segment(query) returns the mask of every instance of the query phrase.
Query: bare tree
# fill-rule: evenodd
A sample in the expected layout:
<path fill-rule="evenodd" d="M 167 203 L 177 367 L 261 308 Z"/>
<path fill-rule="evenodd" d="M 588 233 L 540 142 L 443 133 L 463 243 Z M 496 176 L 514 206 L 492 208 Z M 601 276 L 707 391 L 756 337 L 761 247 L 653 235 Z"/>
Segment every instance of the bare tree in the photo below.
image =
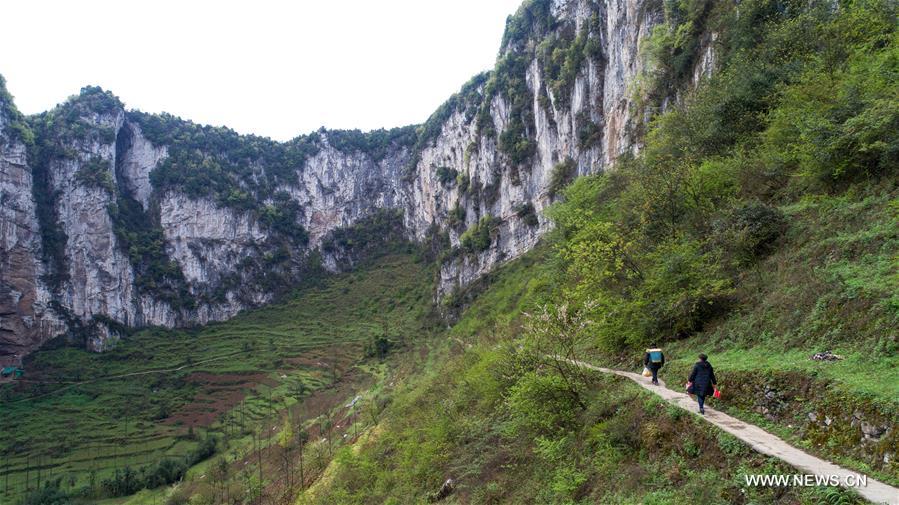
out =
<path fill-rule="evenodd" d="M 220 499 L 227 504 L 228 499 L 226 496 L 228 485 L 229 468 L 227 460 L 225 456 L 221 456 L 217 461 L 213 469 L 212 474 L 213 480 L 218 484 Z"/>
<path fill-rule="evenodd" d="M 328 456 L 331 457 L 332 455 L 332 434 L 333 422 L 330 413 L 324 413 L 321 418 L 320 428 L 320 432 L 324 434 L 327 440 L 328 450 Z"/>
<path fill-rule="evenodd" d="M 257 462 L 258 468 L 258 476 L 259 484 L 260 488 L 264 488 L 264 484 L 263 465 L 261 453 L 261 437 L 260 430 L 256 429 L 253 434 L 254 448 L 256 455 Z"/>
<path fill-rule="evenodd" d="M 309 432 L 299 427 L 297 434 L 297 444 L 299 455 L 300 488 L 305 490 L 304 456 L 304 450 L 309 438 Z"/>
<path fill-rule="evenodd" d="M 293 472 L 291 467 L 293 459 L 293 452 L 295 445 L 295 440 L 292 422 L 289 416 L 284 421 L 283 427 L 278 436 L 278 445 L 280 448 L 281 470 L 286 479 L 289 492 L 291 495 L 293 492 Z"/>

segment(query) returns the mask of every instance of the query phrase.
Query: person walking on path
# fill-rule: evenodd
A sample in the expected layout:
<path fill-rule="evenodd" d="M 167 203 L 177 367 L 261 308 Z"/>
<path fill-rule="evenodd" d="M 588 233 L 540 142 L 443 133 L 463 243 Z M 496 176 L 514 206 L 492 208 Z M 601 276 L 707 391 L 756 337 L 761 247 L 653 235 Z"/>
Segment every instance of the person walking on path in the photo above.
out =
<path fill-rule="evenodd" d="M 652 377 L 651 383 L 658 386 L 658 370 L 664 365 L 665 359 L 664 355 L 661 349 L 654 345 L 647 349 L 644 358 L 644 366 L 651 371 Z"/>
<path fill-rule="evenodd" d="M 706 396 L 713 394 L 717 383 L 712 365 L 708 361 L 707 355 L 703 354 L 699 354 L 699 361 L 695 364 L 689 377 L 689 382 L 688 393 L 695 394 L 698 402 L 700 414 L 704 414 L 704 401 Z"/>

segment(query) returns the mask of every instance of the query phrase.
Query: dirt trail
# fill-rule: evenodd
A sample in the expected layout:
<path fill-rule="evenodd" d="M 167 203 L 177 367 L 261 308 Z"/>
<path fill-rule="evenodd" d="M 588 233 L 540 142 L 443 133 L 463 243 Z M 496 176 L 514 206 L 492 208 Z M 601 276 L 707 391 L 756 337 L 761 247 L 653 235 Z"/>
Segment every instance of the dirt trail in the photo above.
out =
<path fill-rule="evenodd" d="M 764 454 L 778 458 L 806 474 L 824 476 L 839 476 L 840 484 L 846 486 L 847 479 L 852 479 L 861 474 L 841 467 L 811 455 L 790 445 L 776 436 L 754 425 L 744 422 L 710 407 L 706 405 L 703 419 L 749 444 L 755 450 Z M 614 374 L 630 379 L 642 387 L 660 396 L 666 400 L 690 412 L 697 413 L 697 404 L 688 394 L 668 389 L 661 380 L 659 386 L 652 385 L 648 379 L 637 373 L 599 367 L 582 361 L 567 360 L 585 368 L 605 373 Z M 866 486 L 850 488 L 872 503 L 895 505 L 899 504 L 899 489 L 868 477 Z"/>

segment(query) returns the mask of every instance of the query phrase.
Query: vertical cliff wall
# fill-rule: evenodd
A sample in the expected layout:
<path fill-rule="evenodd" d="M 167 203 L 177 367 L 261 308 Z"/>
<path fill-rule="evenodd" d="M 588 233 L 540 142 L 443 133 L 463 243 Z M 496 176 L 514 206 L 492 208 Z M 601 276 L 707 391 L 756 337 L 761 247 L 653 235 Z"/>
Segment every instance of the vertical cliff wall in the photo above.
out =
<path fill-rule="evenodd" d="M 31 172 L 27 164 L 25 129 L 23 119 L 13 106 L 0 77 L 0 364 L 15 362 L 48 338 L 64 330 L 64 326 L 50 305 L 51 299 L 50 294 L 43 281 L 44 272 L 40 238 L 35 203 L 32 193 L 33 182 Z"/>
<path fill-rule="evenodd" d="M 441 296 L 469 283 L 498 265 L 529 250 L 550 225 L 542 211 L 554 200 L 554 188 L 576 176 L 603 171 L 622 153 L 638 148 L 634 123 L 642 120 L 632 101 L 634 79 L 641 70 L 639 44 L 662 19 L 661 10 L 651 2 L 570 0 L 549 2 L 528 2 L 508 24 L 496 71 L 462 92 L 470 95 L 455 102 L 438 135 L 421 150 L 411 188 L 407 216 L 419 239 L 435 223 L 447 230 L 456 252 L 441 266 L 439 289 Z M 465 230 L 474 230 L 482 222 L 491 240 L 489 246 L 463 244 Z M 446 182 L 447 172 L 455 178 Z"/>
<path fill-rule="evenodd" d="M 266 303 L 304 278 L 313 257 L 333 271 L 348 263 L 331 244 L 336 233 L 375 216 L 400 215 L 407 238 L 447 243 L 443 256 L 437 297 L 446 296 L 534 246 L 551 225 L 543 215 L 559 188 L 578 175 L 606 170 L 624 152 L 637 150 L 644 118 L 633 102 L 635 79 L 644 68 L 639 45 L 663 19 L 660 3 L 647 0 L 528 0 L 508 22 L 495 69 L 472 79 L 422 126 L 366 133 L 322 130 L 284 143 L 195 124 L 170 116 L 127 111 L 113 94 L 92 87 L 51 111 L 23 120 L 7 98 L 0 110 L 0 239 L 0 317 L 0 360 L 12 361 L 61 331 L 101 351 L 126 327 L 191 325 L 229 318 L 245 308 Z M 694 74 L 697 80 L 712 69 L 715 55 L 708 44 Z"/>

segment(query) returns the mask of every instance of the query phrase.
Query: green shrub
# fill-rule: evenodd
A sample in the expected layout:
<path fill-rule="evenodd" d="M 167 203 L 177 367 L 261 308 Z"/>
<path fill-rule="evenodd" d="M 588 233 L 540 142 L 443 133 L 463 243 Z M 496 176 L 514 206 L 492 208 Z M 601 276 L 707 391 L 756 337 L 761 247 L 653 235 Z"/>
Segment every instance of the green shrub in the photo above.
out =
<path fill-rule="evenodd" d="M 115 183 L 111 170 L 110 164 L 111 163 L 95 156 L 80 166 L 75 174 L 76 181 L 88 187 L 101 188 L 110 194 L 114 194 L 116 190 Z"/>
<path fill-rule="evenodd" d="M 899 163 L 899 92 L 895 84 L 899 76 L 899 41 L 896 35 L 887 49 L 872 54 L 867 48 L 858 49 L 849 56 L 849 65 L 831 71 L 827 79 L 828 70 L 820 59 L 808 67 L 799 81 L 785 90 L 780 106 L 771 115 L 772 120 L 765 137 L 788 163 L 794 163 L 802 175 L 827 183 L 853 181 L 885 174 Z"/>
<path fill-rule="evenodd" d="M 582 149 L 588 149 L 599 144 L 602 138 L 602 129 L 590 118 L 588 113 L 582 112 L 578 114 L 576 121 L 577 127 L 578 146 Z"/>
<path fill-rule="evenodd" d="M 24 497 L 19 505 L 71 505 L 75 503 L 75 499 L 65 492 L 60 490 L 58 486 L 47 486 L 31 492 Z"/>
<path fill-rule="evenodd" d="M 532 202 L 525 203 L 516 205 L 515 209 L 516 215 L 527 225 L 533 227 L 539 225 L 539 218 Z"/>
<path fill-rule="evenodd" d="M 501 221 L 500 219 L 488 215 L 482 217 L 477 223 L 463 233 L 460 237 L 460 246 L 463 251 L 471 253 L 477 253 L 485 251 L 490 248 L 495 234 Z"/>
<path fill-rule="evenodd" d="M 514 15 L 508 17 L 501 44 L 501 51 L 523 45 L 528 40 L 539 39 L 545 33 L 549 31 L 555 26 L 556 22 L 552 15 L 552 0 L 526 0 L 518 9 Z"/>
<path fill-rule="evenodd" d="M 536 48 L 535 55 L 542 66 L 544 75 L 549 89 L 552 93 L 555 101 L 564 106 L 569 105 L 571 92 L 576 78 L 585 60 L 589 57 L 594 57 L 602 52 L 596 41 L 599 37 L 600 29 L 598 16 L 592 16 L 589 23 L 584 23 L 580 31 L 575 36 L 573 28 L 545 37 Z M 594 27 L 594 33 L 589 32 Z"/>
<path fill-rule="evenodd" d="M 308 243 L 309 237 L 307 231 L 300 223 L 303 210 L 299 203 L 292 199 L 288 193 L 280 191 L 275 193 L 270 204 L 265 205 L 258 211 L 260 223 L 276 234 L 287 239 L 294 247 L 305 247 Z"/>
<path fill-rule="evenodd" d="M 4 77 L 0 74 L 0 113 L 7 121 L 4 127 L 4 133 L 10 137 L 14 141 L 18 140 L 29 146 L 33 146 L 35 140 L 34 133 L 28 125 L 24 117 L 14 105 L 13 98 L 9 93 L 6 87 L 6 82 Z"/>
<path fill-rule="evenodd" d="M 698 242 L 689 240 L 678 240 L 665 243 L 647 257 L 648 267 L 644 271 L 644 283 L 637 291 L 653 324 L 646 332 L 646 339 L 656 335 L 687 336 L 702 328 L 703 324 L 722 310 L 733 291 L 731 279 L 726 276 L 718 260 L 711 253 L 703 252 Z"/>
<path fill-rule="evenodd" d="M 458 171 L 452 168 L 444 166 L 439 166 L 436 170 L 437 180 L 445 187 L 449 186 L 455 183 L 457 178 L 459 175 Z"/>
<path fill-rule="evenodd" d="M 738 263 L 745 265 L 769 254 L 774 248 L 776 240 L 783 234 L 786 227 L 786 219 L 782 211 L 774 207 L 758 202 L 749 202 L 740 205 L 730 212 L 724 224 L 725 229 L 718 233 L 723 233 L 722 239 L 726 241 L 724 247 L 735 251 Z"/>
<path fill-rule="evenodd" d="M 570 158 L 567 158 L 560 162 L 553 167 L 551 173 L 549 186 L 548 188 L 550 195 L 556 195 L 566 186 L 572 181 L 577 174 L 577 165 L 575 161 Z"/>
<path fill-rule="evenodd" d="M 572 428 L 579 410 L 577 403 L 573 400 L 563 379 L 556 374 L 542 374 L 535 372 L 527 372 L 510 388 L 506 402 L 510 415 L 507 428 L 509 436 L 526 436 L 553 435 Z"/>
<path fill-rule="evenodd" d="M 466 216 L 466 212 L 465 207 L 461 205 L 458 201 L 457 204 L 449 211 L 448 218 L 448 223 L 450 227 L 455 228 L 459 228 L 465 224 Z"/>
<path fill-rule="evenodd" d="M 499 148 L 500 152 L 504 153 L 514 165 L 518 165 L 530 160 L 536 149 L 536 144 L 528 135 L 523 121 L 517 120 L 512 120 L 499 136 Z"/>
<path fill-rule="evenodd" d="M 366 357 L 375 357 L 379 359 L 384 359 L 390 352 L 394 345 L 394 344 L 386 335 L 373 335 L 370 340 L 366 344 L 365 351 Z"/>
<path fill-rule="evenodd" d="M 471 182 L 470 177 L 463 173 L 460 173 L 456 178 L 456 182 L 460 194 L 467 194 L 471 186 Z"/>

